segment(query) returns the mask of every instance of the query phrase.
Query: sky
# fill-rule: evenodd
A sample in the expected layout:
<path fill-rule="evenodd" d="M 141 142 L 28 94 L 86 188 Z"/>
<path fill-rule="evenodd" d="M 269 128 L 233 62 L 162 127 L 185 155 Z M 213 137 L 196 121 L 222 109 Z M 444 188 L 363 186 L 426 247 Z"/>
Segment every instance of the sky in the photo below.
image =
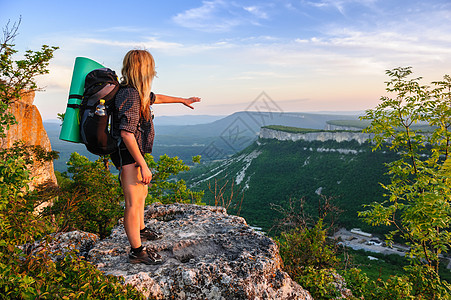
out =
<path fill-rule="evenodd" d="M 411 66 L 415 76 L 422 76 L 425 84 L 442 79 L 444 74 L 451 74 L 451 0 L 278 0 L 258 1 L 254 0 L 166 1 L 147 0 L 135 1 L 102 1 L 0 0 L 0 24 L 4 29 L 9 19 L 11 24 L 21 19 L 19 33 L 14 42 L 20 55 L 27 50 L 39 50 L 43 44 L 59 47 L 49 65 L 50 73 L 37 78 L 37 82 L 45 90 L 36 94 L 35 103 L 44 119 L 55 119 L 57 114 L 65 111 L 75 58 L 80 56 L 90 58 L 120 73 L 123 56 L 131 49 L 148 49 L 156 60 L 157 75 L 152 86 L 154 93 L 185 97 L 196 96 L 203 98 L 193 111 L 179 104 L 164 104 L 153 107 L 157 115 L 174 115 L 197 114 L 224 115 L 249 109 L 263 96 L 283 112 L 348 111 L 362 111 L 375 107 L 385 93 L 386 69 Z"/>

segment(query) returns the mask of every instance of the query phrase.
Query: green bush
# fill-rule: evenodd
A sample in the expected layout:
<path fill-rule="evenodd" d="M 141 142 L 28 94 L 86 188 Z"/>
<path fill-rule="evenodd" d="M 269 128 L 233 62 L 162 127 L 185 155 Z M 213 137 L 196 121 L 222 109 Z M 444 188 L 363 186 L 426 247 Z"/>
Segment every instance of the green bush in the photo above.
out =
<path fill-rule="evenodd" d="M 315 268 L 311 266 L 306 266 L 303 270 L 302 275 L 295 278 L 298 283 L 304 288 L 308 290 L 314 299 L 335 299 L 340 298 L 341 294 L 337 287 L 337 283 L 336 270 L 332 268 L 331 269 L 327 268 L 321 269 Z"/>
<path fill-rule="evenodd" d="M 412 282 L 413 288 L 412 292 L 416 299 L 429 299 L 446 300 L 451 298 L 451 284 L 447 283 L 448 282 L 442 280 L 437 272 L 432 268 L 426 265 L 413 265 L 405 268 L 408 274 L 407 277 L 410 282 Z"/>
<path fill-rule="evenodd" d="M 14 251 L 4 251 L 0 252 L 0 298 L 3 299 L 125 299 L 144 299 L 143 295 L 130 285 L 124 285 L 123 279 L 110 275 L 106 276 L 89 263 L 79 258 L 73 253 L 69 253 L 62 259 L 56 262 L 52 261 L 48 256 L 45 249 L 40 252 L 37 256 L 26 255 L 16 248 Z"/>
<path fill-rule="evenodd" d="M 351 268 L 351 269 L 341 272 L 341 274 L 345 280 L 346 281 L 346 285 L 352 292 L 354 297 L 358 298 L 362 298 L 365 299 L 364 296 L 366 295 L 369 284 L 371 282 L 367 275 L 361 270 L 357 268 Z"/>
<path fill-rule="evenodd" d="M 6 246 L 29 242 L 44 232 L 45 227 L 40 218 L 32 214 L 34 207 L 27 197 L 29 176 L 29 172 L 26 168 L 26 162 L 22 159 L 13 157 L 9 157 L 8 159 L 0 161 L 0 241 Z"/>
<path fill-rule="evenodd" d="M 414 266 L 405 268 L 407 275 L 395 276 L 391 276 L 385 281 L 380 279 L 376 280 L 371 280 L 360 270 L 355 268 L 341 272 L 346 281 L 348 287 L 352 292 L 354 296 L 360 299 L 379 300 L 418 299 L 425 300 L 427 299 L 446 300 L 450 299 L 451 291 L 451 287 L 447 282 L 442 282 L 438 274 L 431 268 L 427 266 Z"/>
<path fill-rule="evenodd" d="M 45 247 L 35 256 L 23 252 L 18 246 L 32 242 L 50 232 L 52 220 L 35 213 L 35 194 L 28 191 L 29 173 L 27 169 L 27 160 L 19 155 L 10 155 L 7 159 L 0 159 L 0 278 L 0 299 L 138 299 L 143 299 L 142 295 L 130 286 L 123 286 L 123 280 L 112 276 L 106 276 L 92 265 L 76 256 L 75 253 L 70 253 L 62 260 L 55 262 L 51 259 Z M 6 152 L 2 150 L 0 157 Z"/>
<path fill-rule="evenodd" d="M 339 261 L 335 254 L 334 245 L 333 245 L 327 241 L 326 233 L 326 229 L 323 228 L 323 221 L 320 219 L 313 228 L 309 228 L 301 226 L 296 228 L 290 232 L 284 232 L 276 240 L 279 246 L 280 255 L 283 258 L 285 270 L 294 278 L 298 277 L 299 274 L 302 274 L 304 267 L 313 267 L 319 269 L 324 268 L 335 267 Z"/>
<path fill-rule="evenodd" d="M 60 189 L 58 195 L 52 206 L 47 209 L 46 214 L 55 216 L 59 229 L 64 231 L 81 230 L 98 234 L 103 238 L 109 235 L 113 226 L 117 224 L 118 219 L 123 216 L 122 197 L 122 191 L 118 183 L 117 176 L 113 175 L 103 164 L 103 158 L 100 158 L 94 162 L 90 161 L 85 157 L 73 152 L 68 163 L 68 174 L 62 174 L 60 178 Z"/>
<path fill-rule="evenodd" d="M 182 172 L 190 171 L 190 167 L 177 157 L 170 157 L 167 155 L 160 156 L 159 161 L 155 162 L 154 158 L 150 154 L 146 154 L 145 159 L 149 167 L 152 171 L 152 183 L 149 187 L 149 194 L 146 200 L 146 203 L 160 202 L 164 204 L 173 203 L 185 203 L 202 204 L 201 202 L 204 192 L 200 191 L 195 192 L 188 189 L 184 180 L 177 180 L 175 176 Z M 197 156 L 192 158 L 194 163 L 199 163 L 201 156 Z"/>
<path fill-rule="evenodd" d="M 299 226 L 289 232 L 283 232 L 276 240 L 279 247 L 279 252 L 282 258 L 284 265 L 284 270 L 295 280 L 310 292 L 315 299 L 332 299 L 340 295 L 340 293 L 334 284 L 336 283 L 335 276 L 336 272 L 334 268 L 338 265 L 339 261 L 335 254 L 335 246 L 327 240 L 326 231 L 323 227 L 323 221 L 321 218 L 311 229 L 306 226 Z"/>

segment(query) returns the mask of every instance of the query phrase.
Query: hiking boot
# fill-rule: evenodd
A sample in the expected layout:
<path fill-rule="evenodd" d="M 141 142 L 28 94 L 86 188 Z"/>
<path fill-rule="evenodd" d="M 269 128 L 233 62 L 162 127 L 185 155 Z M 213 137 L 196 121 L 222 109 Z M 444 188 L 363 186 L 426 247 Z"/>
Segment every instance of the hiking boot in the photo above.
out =
<path fill-rule="evenodd" d="M 145 241 L 148 240 L 154 240 L 159 239 L 163 236 L 162 235 L 161 233 L 151 229 L 147 227 L 144 228 L 144 229 L 140 231 L 140 234 L 141 240 Z"/>
<path fill-rule="evenodd" d="M 162 263 L 162 257 L 157 253 L 153 251 L 151 251 L 145 248 L 144 247 L 142 251 L 138 253 L 134 253 L 133 251 L 130 251 L 129 256 L 129 262 L 133 264 L 139 263 L 143 263 L 147 265 L 151 265 L 160 264 Z"/>

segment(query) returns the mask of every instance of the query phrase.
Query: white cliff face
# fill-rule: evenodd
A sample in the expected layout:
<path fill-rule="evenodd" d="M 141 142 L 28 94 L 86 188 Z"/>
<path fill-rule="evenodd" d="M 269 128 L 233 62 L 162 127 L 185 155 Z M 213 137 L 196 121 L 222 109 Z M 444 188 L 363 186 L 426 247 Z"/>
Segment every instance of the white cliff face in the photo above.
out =
<path fill-rule="evenodd" d="M 341 130 L 358 131 L 362 131 L 362 128 L 355 127 L 349 126 L 341 126 L 337 125 L 327 124 L 325 128 L 325 130 Z"/>
<path fill-rule="evenodd" d="M 347 131 L 337 132 L 327 131 L 321 132 L 299 133 L 292 133 L 281 131 L 265 128 L 261 128 L 260 132 L 259 137 L 263 139 L 275 139 L 283 141 L 297 141 L 301 140 L 308 141 L 319 141 L 323 142 L 329 140 L 333 140 L 337 142 L 350 141 L 354 140 L 361 144 L 365 142 L 370 138 L 370 134 L 359 132 L 353 132 Z"/>

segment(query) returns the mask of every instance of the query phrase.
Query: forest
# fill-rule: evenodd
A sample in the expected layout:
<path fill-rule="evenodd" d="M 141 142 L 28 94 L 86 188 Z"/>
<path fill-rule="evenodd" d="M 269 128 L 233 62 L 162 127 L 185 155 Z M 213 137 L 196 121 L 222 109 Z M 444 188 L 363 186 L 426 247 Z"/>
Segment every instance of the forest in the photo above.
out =
<path fill-rule="evenodd" d="M 227 165 L 222 173 L 195 186 L 194 190 L 209 190 L 209 186 L 223 186 L 228 182 L 228 187 L 224 190 L 225 194 L 230 194 L 231 183 L 236 180 L 236 176 L 246 165 L 245 160 L 234 161 L 238 157 L 242 157 L 256 151 L 260 153 L 252 162 L 246 170 L 246 178 L 239 184 L 235 184 L 234 188 L 236 192 L 242 191 L 243 202 L 239 196 L 234 201 L 240 203 L 233 203 L 237 208 L 231 209 L 231 213 L 240 213 L 251 225 L 260 227 L 265 231 L 270 230 L 281 217 L 280 213 L 274 209 L 274 205 L 285 207 L 293 200 L 303 198 L 305 202 L 305 211 L 311 215 L 316 213 L 322 195 L 333 198 L 333 203 L 341 212 L 336 221 L 338 225 L 350 229 L 356 227 L 381 233 L 386 232 L 386 228 L 373 228 L 358 217 L 357 212 L 364 209 L 364 205 L 382 199 L 384 190 L 379 183 L 388 183 L 389 179 L 386 173 L 385 164 L 395 160 L 398 156 L 393 152 L 372 151 L 369 143 L 361 145 L 357 141 L 345 142 L 325 141 L 327 142 L 285 141 L 261 139 L 230 159 L 231 163 Z M 194 185 L 195 183 L 211 176 L 215 172 L 209 172 L 200 165 L 192 169 L 190 173 L 182 175 L 189 185 Z M 203 200 L 207 203 L 214 203 L 214 193 L 206 193 Z M 212 170 L 224 163 L 222 162 L 209 166 L 208 170 Z"/>

